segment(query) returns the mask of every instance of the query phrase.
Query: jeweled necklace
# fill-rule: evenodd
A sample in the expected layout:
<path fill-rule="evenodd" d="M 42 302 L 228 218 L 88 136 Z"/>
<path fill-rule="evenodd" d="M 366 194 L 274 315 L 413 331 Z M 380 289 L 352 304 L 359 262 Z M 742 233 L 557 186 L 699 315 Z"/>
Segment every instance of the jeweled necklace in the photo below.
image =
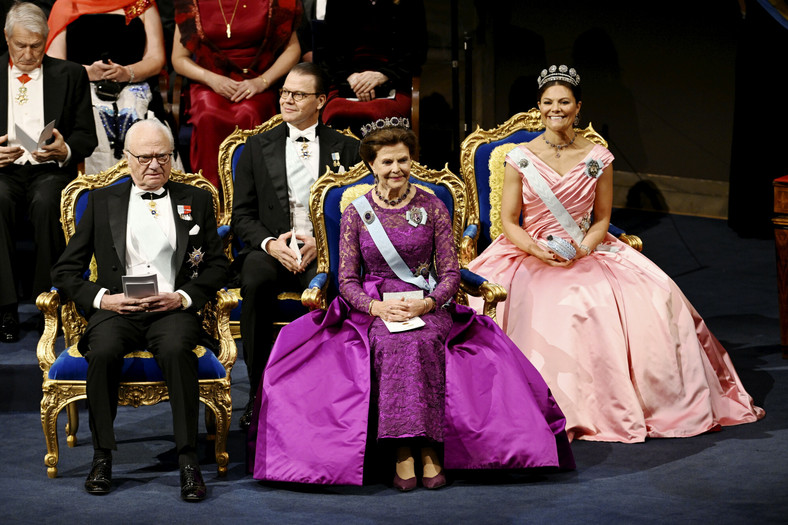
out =
<path fill-rule="evenodd" d="M 554 144 L 548 141 L 544 134 L 542 136 L 547 145 L 555 149 L 556 149 L 556 158 L 560 158 L 560 154 L 561 150 L 568 147 L 572 145 L 575 140 L 576 135 L 572 137 L 572 138 L 568 143 L 564 144 Z"/>
<path fill-rule="evenodd" d="M 383 202 L 389 206 L 393 207 L 404 201 L 409 194 L 411 189 L 411 184 L 409 180 L 407 184 L 406 191 L 401 196 L 395 199 L 389 200 L 383 197 L 378 188 L 376 184 L 375 188 L 375 195 Z"/>
<path fill-rule="evenodd" d="M 236 13 L 238 5 L 240 0 L 236 0 L 235 6 L 232 13 L 229 23 L 228 22 L 223 9 L 222 0 L 218 0 L 221 14 L 223 19 L 226 26 L 226 34 L 228 39 L 232 38 L 231 37 L 231 24 L 233 23 Z"/>

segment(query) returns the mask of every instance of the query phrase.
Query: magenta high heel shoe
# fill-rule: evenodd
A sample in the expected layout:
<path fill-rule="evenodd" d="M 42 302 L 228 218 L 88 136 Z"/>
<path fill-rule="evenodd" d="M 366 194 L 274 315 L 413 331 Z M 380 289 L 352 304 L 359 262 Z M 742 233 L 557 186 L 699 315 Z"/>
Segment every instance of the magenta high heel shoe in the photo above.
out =
<path fill-rule="evenodd" d="M 407 492 L 412 490 L 416 488 L 417 484 L 417 480 L 415 476 L 406 480 L 402 479 L 396 472 L 393 481 L 393 486 L 397 489 L 402 492 Z"/>
<path fill-rule="evenodd" d="M 422 479 L 422 483 L 425 488 L 431 490 L 437 489 L 444 486 L 447 482 L 446 477 L 443 471 L 434 476 L 429 478 L 424 476 Z"/>

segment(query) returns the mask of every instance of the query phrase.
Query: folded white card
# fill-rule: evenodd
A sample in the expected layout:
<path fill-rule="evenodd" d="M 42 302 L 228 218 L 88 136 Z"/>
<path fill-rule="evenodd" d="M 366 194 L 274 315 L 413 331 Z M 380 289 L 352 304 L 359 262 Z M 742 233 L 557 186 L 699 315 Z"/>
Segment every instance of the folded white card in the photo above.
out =
<path fill-rule="evenodd" d="M 389 332 L 394 333 L 412 330 L 425 326 L 425 322 L 420 317 L 416 316 L 406 321 L 400 322 L 388 322 L 384 320 L 384 323 L 389 331 Z M 383 300 L 409 300 L 413 299 L 418 300 L 423 299 L 423 290 L 418 290 L 416 291 L 394 292 L 387 292 L 383 293 Z"/>
<path fill-rule="evenodd" d="M 53 119 L 45 126 L 39 135 L 38 139 L 36 140 L 31 137 L 17 124 L 15 124 L 15 135 L 16 139 L 26 151 L 31 152 L 40 150 L 53 135 L 55 121 Z"/>

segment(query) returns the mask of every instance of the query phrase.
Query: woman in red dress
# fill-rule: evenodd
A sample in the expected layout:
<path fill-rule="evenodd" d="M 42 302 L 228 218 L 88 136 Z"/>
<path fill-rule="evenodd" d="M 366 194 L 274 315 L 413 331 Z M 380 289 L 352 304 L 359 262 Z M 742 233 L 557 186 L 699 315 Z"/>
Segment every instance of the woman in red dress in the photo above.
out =
<path fill-rule="evenodd" d="M 412 77 L 420 73 L 421 66 L 426 57 L 427 41 L 425 14 L 423 0 L 335 0 L 327 3 L 325 16 L 326 34 L 323 62 L 331 78 L 331 89 L 322 117 L 324 123 L 338 129 L 350 128 L 359 135 L 362 125 L 387 117 L 410 117 Z"/>
<path fill-rule="evenodd" d="M 277 113 L 278 94 L 275 85 L 299 60 L 300 48 L 295 31 L 298 26 L 303 9 L 299 0 L 175 0 L 175 28 L 172 61 L 175 71 L 193 81 L 189 91 L 189 122 L 193 127 L 190 150 L 191 170 L 201 169 L 205 177 L 218 187 L 218 150 L 220 143 L 236 128 L 251 129 Z"/>

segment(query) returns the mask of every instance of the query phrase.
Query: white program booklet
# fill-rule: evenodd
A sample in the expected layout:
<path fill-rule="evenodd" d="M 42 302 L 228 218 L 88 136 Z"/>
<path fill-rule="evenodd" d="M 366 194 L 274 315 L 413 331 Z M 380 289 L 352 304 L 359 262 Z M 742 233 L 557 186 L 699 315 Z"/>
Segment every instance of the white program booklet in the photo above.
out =
<path fill-rule="evenodd" d="M 425 326 L 425 322 L 418 316 L 403 322 L 384 322 L 389 332 L 394 333 L 412 330 Z M 423 290 L 416 290 L 418 291 L 394 292 L 387 292 L 383 294 L 383 301 L 394 299 L 397 300 L 423 299 Z"/>
<path fill-rule="evenodd" d="M 143 298 L 158 295 L 158 283 L 156 274 L 152 274 L 148 275 L 131 276 L 127 275 L 122 276 L 122 283 L 125 296 L 131 298 Z"/>
<path fill-rule="evenodd" d="M 15 135 L 16 139 L 26 151 L 31 152 L 41 149 L 53 135 L 55 120 L 53 120 L 47 124 L 41 132 L 37 140 L 31 137 L 21 128 L 15 123 Z"/>

